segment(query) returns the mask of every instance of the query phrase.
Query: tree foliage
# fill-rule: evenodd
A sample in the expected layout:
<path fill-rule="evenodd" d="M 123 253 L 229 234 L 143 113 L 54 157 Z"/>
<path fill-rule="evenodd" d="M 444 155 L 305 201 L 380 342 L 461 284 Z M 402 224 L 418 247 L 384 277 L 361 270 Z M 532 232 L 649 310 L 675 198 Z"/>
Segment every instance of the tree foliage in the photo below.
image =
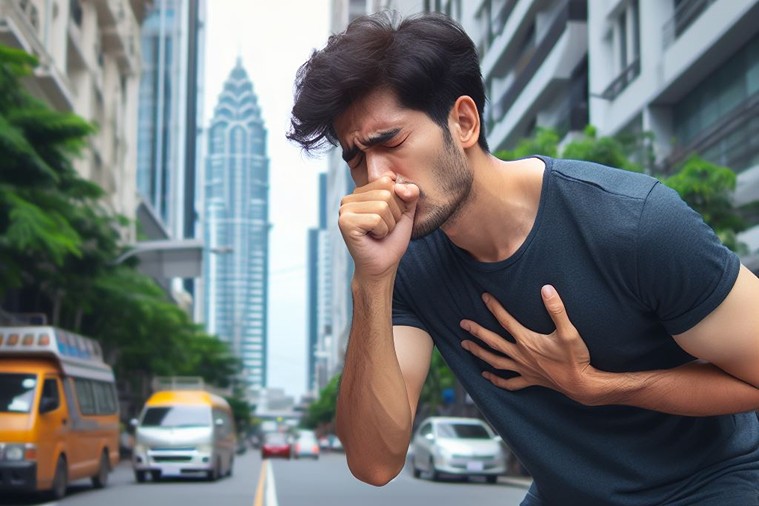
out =
<path fill-rule="evenodd" d="M 187 313 L 175 304 L 154 280 L 137 272 L 135 260 L 116 266 L 113 261 L 125 250 L 119 233 L 130 220 L 113 212 L 105 203 L 103 190 L 94 183 L 81 177 L 74 167 L 74 158 L 80 155 L 95 127 L 77 115 L 53 110 L 27 93 L 20 82 L 37 64 L 35 58 L 22 51 L 0 46 L 0 157 L 3 161 L 0 165 L 0 302 L 12 300 L 15 311 L 45 313 L 53 324 L 91 336 L 99 340 L 118 377 L 129 381 L 148 382 L 154 375 L 198 375 L 210 384 L 226 388 L 241 369 L 239 360 L 233 356 L 227 345 L 192 322 Z"/>
<path fill-rule="evenodd" d="M 337 397 L 341 377 L 341 373 L 332 378 L 326 386 L 321 389 L 317 400 L 310 405 L 301 422 L 301 425 L 306 428 L 313 429 L 332 424 L 335 418 Z"/>
<path fill-rule="evenodd" d="M 741 252 L 742 246 L 735 236 L 746 227 L 740 212 L 731 204 L 731 196 L 736 184 L 736 177 L 734 171 L 709 162 L 694 154 L 670 176 L 655 175 L 665 184 L 676 190 L 686 203 L 703 216 L 704 221 L 712 227 L 725 245 L 735 251 Z M 643 167 L 630 159 L 629 150 L 631 145 L 640 145 L 640 139 L 623 139 L 612 137 L 598 137 L 595 127 L 588 125 L 582 136 L 571 141 L 561 148 L 558 134 L 550 128 L 538 128 L 535 137 L 521 140 L 515 149 L 495 152 L 494 155 L 504 160 L 511 160 L 539 154 L 553 157 L 586 160 L 609 166 L 642 173 Z M 650 134 L 642 134 L 641 139 L 650 138 Z M 646 153 L 648 159 L 651 155 Z"/>
<path fill-rule="evenodd" d="M 422 406 L 431 413 L 437 414 L 440 407 L 444 404 L 443 394 L 446 389 L 454 388 L 456 380 L 452 372 L 445 362 L 437 348 L 434 348 L 431 359 L 430 368 L 421 393 L 420 400 L 420 406 Z"/>

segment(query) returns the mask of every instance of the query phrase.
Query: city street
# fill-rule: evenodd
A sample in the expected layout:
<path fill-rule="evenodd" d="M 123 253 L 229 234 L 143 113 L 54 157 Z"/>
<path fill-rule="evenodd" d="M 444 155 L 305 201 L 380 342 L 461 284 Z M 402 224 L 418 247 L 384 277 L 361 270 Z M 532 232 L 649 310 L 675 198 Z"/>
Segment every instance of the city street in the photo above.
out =
<path fill-rule="evenodd" d="M 30 498 L 12 497 L 0 497 L 0 505 L 125 506 L 179 505 L 184 506 L 299 506 L 303 505 L 356 506 L 420 506 L 427 504 L 446 506 L 473 504 L 480 506 L 517 506 L 526 492 L 523 484 L 510 484 L 504 480 L 492 486 L 484 482 L 445 481 L 439 482 L 413 478 L 410 468 L 406 467 L 398 477 L 385 487 L 373 487 L 357 481 L 348 471 L 344 454 L 340 453 L 325 454 L 318 460 L 270 460 L 266 481 L 275 488 L 273 492 L 256 494 L 261 475 L 262 463 L 258 451 L 252 450 L 237 457 L 233 476 L 210 483 L 200 478 L 190 479 L 169 478 L 157 483 L 136 484 L 128 461 L 123 461 L 111 475 L 108 486 L 101 490 L 94 490 L 88 481 L 79 481 L 70 486 L 68 495 L 59 502 L 46 502 Z"/>

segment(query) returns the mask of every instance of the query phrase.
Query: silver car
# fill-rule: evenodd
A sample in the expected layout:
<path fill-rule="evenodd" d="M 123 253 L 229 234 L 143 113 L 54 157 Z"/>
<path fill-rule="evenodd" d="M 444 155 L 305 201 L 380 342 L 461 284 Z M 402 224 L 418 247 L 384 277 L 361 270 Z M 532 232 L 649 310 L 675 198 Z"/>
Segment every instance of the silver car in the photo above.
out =
<path fill-rule="evenodd" d="M 483 477 L 490 483 L 496 483 L 498 476 L 506 473 L 506 456 L 501 440 L 484 421 L 476 418 L 446 417 L 430 417 L 423 421 L 414 435 L 411 448 L 413 473 L 418 479 L 424 471 L 432 480 L 437 481 L 444 475 L 463 477 Z"/>

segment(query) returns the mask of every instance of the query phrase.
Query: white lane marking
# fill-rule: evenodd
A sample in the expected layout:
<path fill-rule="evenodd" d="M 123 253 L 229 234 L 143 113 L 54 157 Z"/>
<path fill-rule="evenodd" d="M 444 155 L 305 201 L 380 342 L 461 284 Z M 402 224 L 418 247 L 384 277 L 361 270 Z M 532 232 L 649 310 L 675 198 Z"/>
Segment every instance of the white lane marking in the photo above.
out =
<path fill-rule="evenodd" d="M 268 506 L 278 506 L 278 503 L 276 493 L 276 488 L 273 469 L 273 466 L 271 465 L 269 460 L 267 460 L 268 467 L 267 472 L 266 498 L 265 505 Z"/>

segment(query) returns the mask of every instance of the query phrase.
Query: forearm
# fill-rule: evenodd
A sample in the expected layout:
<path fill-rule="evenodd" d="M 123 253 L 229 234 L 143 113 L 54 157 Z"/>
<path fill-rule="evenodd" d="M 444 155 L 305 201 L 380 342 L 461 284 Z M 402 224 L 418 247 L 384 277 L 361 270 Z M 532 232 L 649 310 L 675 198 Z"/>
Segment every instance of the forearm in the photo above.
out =
<path fill-rule="evenodd" d="M 623 373 L 612 373 L 595 370 L 590 374 L 591 379 L 584 393 L 578 395 L 580 402 L 590 405 L 629 405 L 671 414 L 690 416 L 709 416 L 744 412 L 759 409 L 759 389 L 732 376 L 712 364 L 701 362 L 692 362 L 674 369 Z"/>
<path fill-rule="evenodd" d="M 349 467 L 354 475 L 363 481 L 381 486 L 397 475 L 403 467 L 411 433 L 412 417 L 405 384 L 395 351 L 392 330 L 392 278 L 366 283 L 353 279 L 353 322 L 343 370 L 337 403 L 336 421 L 338 434 L 345 449 Z"/>

